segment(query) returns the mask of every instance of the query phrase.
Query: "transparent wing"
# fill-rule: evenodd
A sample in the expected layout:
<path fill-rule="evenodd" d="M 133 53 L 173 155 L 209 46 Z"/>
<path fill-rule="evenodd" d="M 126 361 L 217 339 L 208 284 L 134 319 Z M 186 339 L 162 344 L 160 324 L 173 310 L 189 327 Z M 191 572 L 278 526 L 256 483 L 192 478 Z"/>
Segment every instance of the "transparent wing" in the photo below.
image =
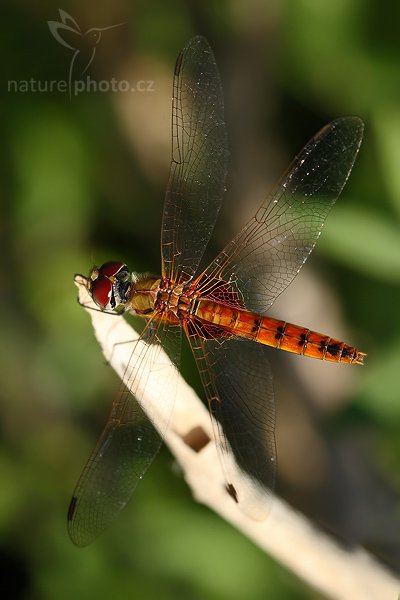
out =
<path fill-rule="evenodd" d="M 213 421 L 216 443 L 230 493 L 238 503 L 243 512 L 257 520 L 265 519 L 269 511 L 276 471 L 275 424 L 275 409 L 271 369 L 266 355 L 266 348 L 251 341 L 234 339 L 205 339 L 199 334 L 187 334 L 199 371 L 206 394 L 210 411 L 216 421 Z M 232 452 L 236 460 L 232 461 Z"/>
<path fill-rule="evenodd" d="M 80 477 L 72 498 L 68 515 L 68 528 L 71 539 L 77 546 L 85 546 L 95 539 L 117 515 L 129 500 L 137 484 L 159 450 L 161 443 L 160 432 L 156 431 L 151 420 L 154 415 L 150 412 L 145 413 L 141 404 L 147 394 L 151 394 L 152 402 L 156 407 L 158 427 L 162 423 L 165 431 L 172 411 L 175 393 L 177 369 L 173 369 L 171 374 L 171 358 L 177 366 L 180 353 L 181 328 L 162 321 L 155 326 L 151 322 L 135 345 L 124 378 L 126 384 L 113 405 L 108 422 Z M 161 345 L 168 350 L 169 358 L 161 349 Z"/>
<path fill-rule="evenodd" d="M 344 117 L 333 122 L 321 130 L 304 148 L 278 183 L 272 193 L 262 205 L 255 216 L 215 259 L 204 272 L 201 285 L 206 294 L 208 281 L 215 286 L 215 278 L 230 282 L 233 289 L 242 300 L 247 309 L 263 314 L 272 304 L 277 297 L 292 281 L 311 252 L 320 234 L 327 215 L 346 183 L 360 146 L 363 132 L 363 122 L 355 117 Z"/>
<path fill-rule="evenodd" d="M 172 160 L 164 207 L 161 237 L 162 245 L 162 275 L 177 283 L 189 279 L 196 271 L 212 232 L 221 205 L 227 169 L 228 149 L 226 129 L 224 123 L 223 96 L 220 78 L 214 56 L 206 39 L 199 36 L 191 39 L 178 57 L 175 69 L 173 89 L 172 118 Z"/>

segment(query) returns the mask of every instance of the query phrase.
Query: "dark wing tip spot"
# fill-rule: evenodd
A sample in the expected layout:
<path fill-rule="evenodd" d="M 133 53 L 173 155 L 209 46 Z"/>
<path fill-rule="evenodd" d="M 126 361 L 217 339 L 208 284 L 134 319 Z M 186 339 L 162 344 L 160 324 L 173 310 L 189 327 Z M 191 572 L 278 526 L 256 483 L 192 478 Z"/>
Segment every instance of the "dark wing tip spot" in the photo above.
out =
<path fill-rule="evenodd" d="M 227 483 L 226 485 L 226 489 L 228 493 L 235 502 L 238 503 L 239 501 L 237 492 L 235 488 L 231 483 Z"/>
<path fill-rule="evenodd" d="M 174 72 L 174 75 L 177 76 L 180 74 L 183 58 L 183 52 L 180 52 L 176 60 Z"/>
<path fill-rule="evenodd" d="M 68 514 L 67 517 L 68 521 L 71 521 L 73 519 L 75 512 L 77 504 L 77 497 L 75 496 L 73 496 L 70 503 L 68 510 Z"/>

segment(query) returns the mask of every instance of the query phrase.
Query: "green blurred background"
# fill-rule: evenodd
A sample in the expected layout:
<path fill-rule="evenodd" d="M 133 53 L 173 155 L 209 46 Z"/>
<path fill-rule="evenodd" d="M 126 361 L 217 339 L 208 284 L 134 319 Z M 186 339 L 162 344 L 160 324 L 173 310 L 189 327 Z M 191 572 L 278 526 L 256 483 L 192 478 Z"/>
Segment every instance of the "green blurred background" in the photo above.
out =
<path fill-rule="evenodd" d="M 159 228 L 170 157 L 170 101 L 175 55 L 192 35 L 205 34 L 213 47 L 222 76 L 232 156 L 226 201 L 209 254 L 217 251 L 255 211 L 265 194 L 299 149 L 322 126 L 339 115 L 356 114 L 367 123 L 364 142 L 350 181 L 328 220 L 314 254 L 292 286 L 273 307 L 274 315 L 344 339 L 369 354 L 365 368 L 330 365 L 271 351 L 277 400 L 278 493 L 346 542 L 360 543 L 399 571 L 400 567 L 399 491 L 400 365 L 400 88 L 399 5 L 368 0 L 289 0 L 133 2 L 63 2 L 62 7 L 85 30 L 122 23 L 120 27 L 104 32 L 87 76 L 96 81 L 153 82 L 135 93 L 90 91 L 75 95 L 54 91 L 23 91 L 23 81 L 66 81 L 73 51 L 53 39 L 47 21 L 60 21 L 57 4 L 43 1 L 2 2 L 1 38 L 0 285 L 1 289 L 0 394 L 0 571 L 3 591 L 9 589 L 7 597 L 40 599 L 171 598 L 205 599 L 321 598 L 208 510 L 195 503 L 165 447 L 119 519 L 92 547 L 75 549 L 66 533 L 66 510 L 78 476 L 104 424 L 118 384 L 94 340 L 87 314 L 77 305 L 73 275 L 107 259 L 124 259 L 135 271 L 159 271 Z M 182 367 L 185 378 L 198 387 L 193 365 L 186 351 Z"/>

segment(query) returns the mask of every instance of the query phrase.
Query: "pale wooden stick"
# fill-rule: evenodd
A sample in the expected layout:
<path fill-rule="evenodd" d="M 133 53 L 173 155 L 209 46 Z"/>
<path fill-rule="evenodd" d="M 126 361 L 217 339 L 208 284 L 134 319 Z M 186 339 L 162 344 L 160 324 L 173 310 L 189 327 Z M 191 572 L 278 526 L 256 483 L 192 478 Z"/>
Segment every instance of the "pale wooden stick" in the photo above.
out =
<path fill-rule="evenodd" d="M 281 499 L 274 496 L 271 511 L 267 519 L 262 522 L 255 521 L 245 515 L 237 506 L 225 489 L 224 480 L 215 444 L 213 440 L 210 415 L 191 387 L 180 376 L 174 411 L 165 434 L 164 439 L 180 466 L 195 498 L 209 507 L 241 531 L 263 549 L 310 585 L 331 598 L 342 600 L 370 600 L 397 599 L 400 591 L 400 580 L 373 557 L 360 547 L 347 548 L 341 545 Z M 106 359 L 123 379 L 126 365 L 132 353 L 132 342 L 139 337 L 124 318 L 88 309 L 95 333 Z M 155 426 L 164 432 L 166 427 L 165 420 L 167 416 L 156 406 L 150 391 L 143 399 L 143 407 L 151 417 Z M 200 451 L 195 451 L 188 443 L 188 433 L 196 430 L 204 432 L 209 441 Z M 78 275 L 75 280 L 79 291 L 79 301 L 88 308 L 95 307 L 85 287 L 86 279 Z M 165 355 L 162 372 L 165 378 Z"/>

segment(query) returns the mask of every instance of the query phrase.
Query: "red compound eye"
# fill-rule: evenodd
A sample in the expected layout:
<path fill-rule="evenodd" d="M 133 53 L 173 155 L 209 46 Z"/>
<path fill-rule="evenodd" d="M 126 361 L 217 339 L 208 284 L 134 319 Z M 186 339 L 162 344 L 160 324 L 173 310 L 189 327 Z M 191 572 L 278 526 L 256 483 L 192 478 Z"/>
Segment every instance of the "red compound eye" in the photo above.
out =
<path fill-rule="evenodd" d="M 109 303 L 111 298 L 112 292 L 112 283 L 107 278 L 103 276 L 99 276 L 96 280 L 92 282 L 90 291 L 94 301 L 101 309 L 105 309 Z"/>
<path fill-rule="evenodd" d="M 111 262 L 104 263 L 99 269 L 99 276 L 111 277 L 114 276 L 122 270 L 128 270 L 126 265 L 124 263 L 117 261 L 109 261 Z"/>

